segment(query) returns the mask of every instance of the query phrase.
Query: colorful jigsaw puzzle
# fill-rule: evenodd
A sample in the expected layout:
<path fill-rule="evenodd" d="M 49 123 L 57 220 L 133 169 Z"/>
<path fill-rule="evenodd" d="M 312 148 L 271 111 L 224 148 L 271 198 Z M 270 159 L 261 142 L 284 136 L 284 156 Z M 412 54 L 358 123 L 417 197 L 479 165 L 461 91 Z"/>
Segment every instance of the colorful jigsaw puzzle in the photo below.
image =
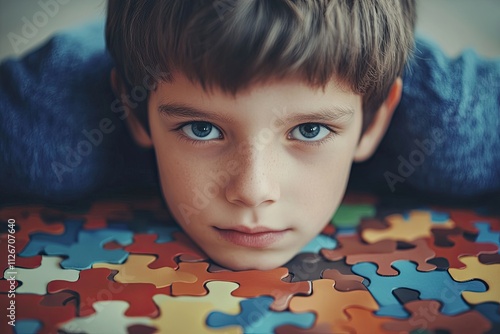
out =
<path fill-rule="evenodd" d="M 161 199 L 155 198 L 95 202 L 84 208 L 54 208 L 42 206 L 11 206 L 0 209 L 1 222 L 0 252 L 3 277 L 0 281 L 1 333 L 354 333 L 500 333 L 500 218 L 492 212 L 398 205 L 393 207 L 373 197 L 352 194 L 347 196 L 330 225 L 286 265 L 272 270 L 230 271 L 212 262 L 170 219 Z"/>

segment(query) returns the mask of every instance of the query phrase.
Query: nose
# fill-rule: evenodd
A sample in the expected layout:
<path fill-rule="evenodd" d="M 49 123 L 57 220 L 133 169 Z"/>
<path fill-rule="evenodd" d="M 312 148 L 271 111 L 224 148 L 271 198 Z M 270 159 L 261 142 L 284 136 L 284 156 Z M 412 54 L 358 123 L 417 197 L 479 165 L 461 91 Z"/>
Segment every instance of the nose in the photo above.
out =
<path fill-rule="evenodd" d="M 238 155 L 239 165 L 238 171 L 231 179 L 226 188 L 226 199 L 231 203 L 244 207 L 254 208 L 265 205 L 269 205 L 279 200 L 280 196 L 280 188 L 278 180 L 276 177 L 279 173 L 276 161 L 273 161 L 271 152 L 259 151 L 254 148 L 245 153 Z"/>

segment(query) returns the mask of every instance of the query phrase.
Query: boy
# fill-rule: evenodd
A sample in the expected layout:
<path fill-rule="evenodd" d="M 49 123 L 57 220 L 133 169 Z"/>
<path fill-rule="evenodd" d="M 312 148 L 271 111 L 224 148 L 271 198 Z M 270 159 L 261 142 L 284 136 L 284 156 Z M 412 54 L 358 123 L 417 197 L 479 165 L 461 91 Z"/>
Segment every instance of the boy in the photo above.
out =
<path fill-rule="evenodd" d="M 163 195 L 172 215 L 189 236 L 217 263 L 233 269 L 271 269 L 284 264 L 323 229 L 336 210 L 344 194 L 352 162 L 364 161 L 372 155 L 384 135 L 401 95 L 402 81 L 400 77 L 413 45 L 415 6 L 413 1 L 328 1 L 292 0 L 270 1 L 235 0 L 227 1 L 121 1 L 109 0 L 106 30 L 107 47 L 116 65 L 110 76 L 116 96 L 127 95 L 135 87 L 143 86 L 145 78 L 156 78 L 142 103 L 124 103 L 122 107 L 130 130 L 137 143 L 155 150 Z"/>

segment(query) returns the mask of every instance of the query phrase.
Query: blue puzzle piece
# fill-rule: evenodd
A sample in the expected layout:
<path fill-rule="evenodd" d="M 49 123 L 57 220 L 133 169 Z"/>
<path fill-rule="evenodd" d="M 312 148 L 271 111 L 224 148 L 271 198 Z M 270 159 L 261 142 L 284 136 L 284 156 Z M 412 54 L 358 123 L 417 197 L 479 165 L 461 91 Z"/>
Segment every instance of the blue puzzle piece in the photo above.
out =
<path fill-rule="evenodd" d="M 32 319 L 27 320 L 23 319 L 24 320 L 20 320 L 16 321 L 16 323 L 15 327 L 13 327 L 16 334 L 29 334 L 34 333 L 32 334 L 38 333 L 42 326 L 41 322 L 37 320 L 30 320 Z"/>
<path fill-rule="evenodd" d="M 436 211 L 426 207 L 422 207 L 417 210 L 423 210 L 429 212 L 431 215 L 431 219 L 434 224 L 439 224 L 446 223 L 450 218 L 450 217 L 449 213 L 441 212 Z M 407 221 L 410 222 L 410 212 L 406 212 L 402 214 L 403 218 Z"/>
<path fill-rule="evenodd" d="M 182 230 L 178 227 L 174 226 L 152 226 L 147 229 L 147 233 L 153 233 L 158 235 L 158 239 L 154 242 L 159 243 L 164 243 L 174 241 L 172 234 L 174 232 L 180 231 Z"/>
<path fill-rule="evenodd" d="M 313 326 L 315 319 L 315 315 L 309 312 L 305 313 L 280 312 L 270 311 L 269 306 L 273 303 L 273 298 L 265 296 L 243 300 L 240 304 L 242 310 L 240 314 L 236 315 L 230 315 L 219 312 L 213 312 L 209 314 L 206 321 L 208 326 L 215 328 L 219 328 L 227 326 L 236 325 L 243 327 L 244 333 L 274 333 L 274 328 L 284 325 L 293 325 L 305 329 Z"/>
<path fill-rule="evenodd" d="M 118 264 L 123 263 L 127 258 L 129 253 L 121 249 L 108 250 L 103 248 L 104 244 L 111 241 L 115 241 L 125 246 L 131 244 L 133 240 L 133 232 L 129 231 L 112 229 L 101 229 L 99 230 L 81 230 L 78 236 L 78 241 L 69 246 L 61 245 L 50 245 L 45 248 L 45 252 L 49 255 L 56 255 L 65 256 L 69 257 L 61 262 L 61 266 L 66 269 L 74 269 L 79 270 L 90 269 L 93 264 L 100 262 Z"/>
<path fill-rule="evenodd" d="M 379 304 L 381 309 L 375 313 L 381 316 L 408 317 L 407 313 L 391 291 L 401 287 L 412 289 L 420 292 L 420 300 L 431 299 L 442 301 L 443 306 L 441 312 L 447 315 L 454 315 L 467 310 L 471 308 L 464 301 L 461 295 L 463 291 L 469 291 L 482 292 L 486 291 L 486 286 L 481 280 L 474 280 L 466 282 L 457 282 L 449 275 L 448 271 L 441 271 L 421 272 L 416 269 L 417 265 L 413 262 L 402 260 L 393 262 L 393 267 L 400 272 L 398 276 L 380 276 L 376 273 L 377 267 L 375 264 L 367 262 L 359 263 L 351 267 L 353 272 L 370 280 L 370 283 L 367 288 Z"/>
<path fill-rule="evenodd" d="M 35 233 L 30 236 L 30 241 L 23 250 L 19 255 L 25 257 L 30 257 L 38 255 L 44 252 L 46 247 L 50 245 L 66 245 L 68 246 L 74 243 L 77 239 L 78 233 L 83 225 L 85 220 L 65 220 L 63 223 L 65 227 L 63 234 L 57 235 L 53 234 L 39 233 Z"/>
<path fill-rule="evenodd" d="M 321 249 L 325 248 L 330 249 L 335 249 L 337 245 L 337 241 L 331 237 L 324 235 L 318 235 L 307 244 L 300 252 L 301 253 L 318 253 Z"/>
<path fill-rule="evenodd" d="M 478 304 L 474 306 L 474 310 L 475 310 L 479 312 L 484 316 L 494 323 L 500 323 L 500 304 L 491 302 L 487 302 L 485 303 Z"/>
<path fill-rule="evenodd" d="M 495 232 L 491 231 L 491 228 L 489 223 L 485 222 L 478 222 L 474 224 L 479 231 L 479 233 L 476 239 L 476 242 L 481 243 L 492 243 L 496 244 L 499 248 L 498 254 L 499 252 L 500 254 L 500 232 Z"/>

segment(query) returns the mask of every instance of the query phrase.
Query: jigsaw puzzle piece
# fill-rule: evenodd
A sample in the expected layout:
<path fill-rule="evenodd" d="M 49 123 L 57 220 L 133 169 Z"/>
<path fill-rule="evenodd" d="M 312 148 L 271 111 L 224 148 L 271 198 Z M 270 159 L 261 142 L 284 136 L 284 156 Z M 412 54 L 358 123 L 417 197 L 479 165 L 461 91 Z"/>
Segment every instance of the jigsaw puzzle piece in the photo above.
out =
<path fill-rule="evenodd" d="M 483 303 L 475 305 L 474 304 L 474 309 L 482 314 L 491 321 L 491 322 L 500 324 L 500 305 L 499 303 L 487 302 L 488 303 Z"/>
<path fill-rule="evenodd" d="M 147 325 L 151 324 L 151 319 L 147 317 L 132 317 L 123 315 L 129 306 L 129 303 L 122 301 L 100 301 L 94 303 L 94 308 L 96 309 L 96 313 L 88 316 L 75 318 L 61 325 L 59 329 L 69 333 L 80 333 L 84 332 L 91 333 L 128 333 L 127 328 L 132 325 L 141 324 Z"/>
<path fill-rule="evenodd" d="M 175 241 L 173 235 L 175 232 L 182 233 L 181 229 L 177 226 L 151 226 L 147 229 L 147 233 L 149 233 L 156 234 L 158 237 L 156 241 L 154 242 L 159 243 L 164 243 L 168 242 Z"/>
<path fill-rule="evenodd" d="M 196 263 L 180 262 L 178 271 L 192 274 L 199 279 L 194 283 L 182 282 L 172 282 L 172 294 L 178 296 L 202 296 L 208 294 L 204 286 L 207 282 L 217 280 L 235 282 L 240 285 L 233 293 L 234 296 L 243 297 L 253 297 L 263 295 L 268 295 L 275 299 L 271 307 L 274 311 L 280 311 L 285 310 L 288 306 L 289 301 L 294 295 L 301 294 L 308 295 L 311 291 L 311 286 L 309 282 L 288 283 L 281 280 L 289 275 L 288 269 L 282 267 L 271 270 L 262 271 L 258 270 L 253 270 L 233 272 L 232 271 L 208 272 L 209 263 Z"/>
<path fill-rule="evenodd" d="M 10 318 L 8 312 L 6 319 L 8 320 L 3 320 L 0 329 L 4 333 L 12 332 L 8 328 L 12 329 L 11 325 L 8 325 L 7 321 L 15 320 L 14 325 L 18 326 L 19 322 L 27 320 L 40 320 L 42 325 L 37 333 L 46 334 L 57 333 L 58 326 L 76 316 L 76 311 L 75 306 L 71 304 L 55 306 L 51 306 L 43 305 L 42 302 L 44 296 L 31 294 L 16 294 L 15 303 L 14 318 Z M 8 298 L 0 298 L 0 306 L 2 310 L 8 310 L 8 308 L 12 299 Z"/>
<path fill-rule="evenodd" d="M 497 254 L 480 254 L 478 257 L 481 263 L 486 264 L 500 264 L 500 253 L 495 253 Z"/>
<path fill-rule="evenodd" d="M 77 241 L 77 237 L 80 230 L 83 225 L 84 220 L 72 220 L 68 219 L 63 222 L 64 226 L 65 226 L 63 234 L 58 234 L 36 233 L 30 235 L 30 240 L 28 244 L 23 249 L 19 255 L 23 257 L 30 257 L 35 256 L 44 252 L 46 247 L 52 245 L 61 245 L 68 246 L 72 244 Z"/>
<path fill-rule="evenodd" d="M 464 268 L 464 264 L 459 259 L 460 257 L 469 255 L 476 256 L 482 253 L 497 253 L 498 249 L 498 246 L 492 243 L 474 242 L 467 240 L 461 235 L 450 235 L 449 238 L 454 245 L 450 247 L 442 247 L 435 245 L 432 239 L 426 239 L 428 245 L 435 253 L 437 258 L 438 257 L 446 258 L 449 263 L 449 268 L 455 268 L 459 269 Z"/>
<path fill-rule="evenodd" d="M 314 280 L 322 278 L 326 278 L 324 273 L 328 272 L 330 273 L 325 275 L 334 275 L 339 281 L 336 280 L 337 283 L 335 287 L 341 291 L 351 290 L 356 288 L 361 288 L 358 283 L 364 281 L 364 278 L 356 275 L 351 271 L 351 266 L 347 265 L 344 260 L 334 261 L 329 261 L 317 254 L 313 253 L 302 253 L 297 255 L 283 266 L 287 268 L 292 276 L 291 282 L 297 282 Z M 332 279 L 334 277 L 327 277 Z M 334 272 L 335 270 L 338 274 Z"/>
<path fill-rule="evenodd" d="M 84 228 L 88 230 L 94 230 L 106 228 L 108 225 L 108 221 L 112 220 L 123 221 L 130 220 L 133 218 L 130 206 L 126 203 L 117 201 L 104 201 L 100 200 L 102 201 L 95 202 L 91 205 L 87 212 L 82 215 L 85 219 L 85 223 Z"/>
<path fill-rule="evenodd" d="M 125 263 L 117 265 L 106 263 L 97 263 L 93 264 L 93 268 L 106 268 L 119 271 L 114 277 L 115 282 L 128 283 L 149 283 L 154 284 L 157 288 L 166 287 L 177 281 L 190 282 L 194 282 L 198 279 L 194 275 L 177 271 L 169 267 L 165 267 L 157 269 L 152 269 L 147 266 L 154 261 L 155 261 L 156 257 L 151 255 L 144 255 L 130 254 Z"/>
<path fill-rule="evenodd" d="M 0 258 L 5 259 L 0 266 L 0 271 L 2 272 L 10 268 L 11 270 L 14 266 L 25 268 L 33 268 L 39 266 L 41 262 L 41 257 L 40 255 L 29 257 L 20 257 L 15 251 L 19 252 L 27 243 L 27 241 L 21 242 L 20 240 L 14 239 L 6 234 L 0 234 Z M 13 240 L 16 242 L 10 241 L 9 244 L 9 240 Z"/>
<path fill-rule="evenodd" d="M 223 330 L 214 330 L 206 327 L 206 320 L 208 315 L 215 310 L 222 312 L 236 315 L 241 311 L 240 307 L 240 303 L 243 299 L 232 295 L 231 292 L 238 288 L 238 283 L 219 281 L 210 281 L 206 286 L 209 292 L 207 295 L 194 297 L 188 296 L 183 296 L 175 297 L 164 295 L 154 295 L 153 299 L 160 309 L 160 316 L 153 320 L 152 324 L 157 327 L 159 332 L 168 333 L 242 333 L 241 328 L 237 327 L 224 328 Z"/>
<path fill-rule="evenodd" d="M 434 331 L 441 330 L 446 330 L 449 334 L 470 333 L 483 333 L 489 330 L 491 326 L 488 320 L 477 311 L 471 310 L 452 316 L 446 315 L 440 311 L 441 304 L 437 301 L 433 300 L 417 300 L 405 304 L 404 306 L 411 314 L 410 319 L 400 320 L 394 320 L 381 324 L 383 328 L 390 331 L 409 332 L 420 330 L 430 330 Z"/>
<path fill-rule="evenodd" d="M 143 254 L 156 255 L 157 259 L 150 266 L 152 269 L 165 267 L 169 267 L 174 269 L 179 268 L 175 258 L 181 255 L 188 255 L 201 261 L 208 259 L 205 253 L 188 238 L 184 234 L 183 232 L 174 232 L 173 235 L 176 240 L 172 242 L 160 243 L 156 242 L 158 237 L 157 235 L 151 234 L 138 234 L 134 235 L 134 242 L 124 249 L 128 252 L 138 254 Z"/>
<path fill-rule="evenodd" d="M 337 248 L 332 250 L 323 249 L 321 253 L 325 258 L 331 261 L 340 260 L 349 255 L 364 254 L 378 254 L 383 253 L 387 254 L 396 251 L 397 247 L 396 241 L 392 240 L 384 240 L 369 244 L 362 242 L 357 234 L 353 235 L 338 235 L 337 240 L 339 244 Z"/>
<path fill-rule="evenodd" d="M 500 231 L 500 219 L 481 215 L 471 210 L 455 209 L 450 210 L 446 208 L 445 210 L 449 211 L 451 220 L 453 220 L 456 224 L 458 226 L 466 232 L 474 235 L 479 232 L 476 223 L 480 222 L 481 223 L 491 224 L 493 231 Z"/>
<path fill-rule="evenodd" d="M 471 304 L 477 304 L 485 302 L 493 302 L 500 303 L 500 283 L 499 279 L 500 275 L 500 264 L 482 264 L 477 257 L 471 256 L 466 257 L 461 257 L 460 261 L 466 266 L 465 269 L 455 269 L 451 268 L 448 270 L 450 274 L 455 280 L 460 282 L 467 281 L 474 279 L 479 279 L 483 281 L 487 284 L 488 288 L 487 292 L 476 292 L 464 291 L 462 295 L 465 300 Z"/>
<path fill-rule="evenodd" d="M 322 249 L 332 249 L 336 248 L 337 244 L 336 240 L 329 236 L 324 235 L 320 234 L 313 239 L 305 246 L 301 249 L 300 253 L 317 253 Z"/>
<path fill-rule="evenodd" d="M 289 308 L 293 313 L 306 312 L 314 312 L 317 316 L 314 326 L 309 330 L 300 330 L 299 333 L 338 332 L 343 331 L 339 324 L 347 322 L 349 320 L 344 310 L 350 307 L 361 307 L 370 310 L 377 310 L 378 306 L 376 301 L 368 291 L 357 290 L 346 292 L 341 292 L 334 288 L 335 281 L 328 279 L 320 279 L 312 282 L 313 286 L 313 293 L 309 296 L 296 296 L 291 299 Z"/>
<path fill-rule="evenodd" d="M 389 334 L 394 334 L 394 332 L 383 329 L 382 325 L 388 322 L 394 318 L 389 317 L 385 317 L 375 316 L 373 312 L 369 310 L 357 307 L 348 307 L 345 311 L 349 318 L 349 320 L 344 322 L 339 323 L 338 327 L 342 330 L 342 333 L 348 332 L 349 333 L 366 333 Z"/>
<path fill-rule="evenodd" d="M 376 212 L 375 206 L 371 204 L 348 204 L 343 202 L 339 207 L 333 217 L 331 223 L 335 226 L 339 228 L 350 228 L 358 226 L 360 223 L 362 218 L 367 218 L 374 217 Z"/>
<path fill-rule="evenodd" d="M 454 315 L 468 310 L 469 306 L 464 302 L 461 296 L 463 292 L 467 290 L 478 292 L 482 292 L 486 291 L 486 287 L 483 282 L 476 280 L 460 283 L 453 280 L 447 271 L 443 271 L 421 272 L 416 269 L 416 264 L 408 261 L 401 260 L 393 263 L 393 267 L 401 273 L 397 276 L 381 276 L 376 273 L 377 268 L 376 265 L 367 262 L 354 265 L 352 269 L 354 273 L 369 279 L 370 283 L 368 289 L 381 307 L 377 314 L 382 316 L 407 317 L 408 315 L 396 298 L 392 293 L 394 289 L 402 287 L 412 289 L 420 292 L 420 299 L 434 299 L 439 300 L 444 303 L 442 313 L 449 315 Z"/>
<path fill-rule="evenodd" d="M 354 265 L 361 262 L 369 262 L 376 263 L 378 266 L 377 272 L 379 275 L 392 276 L 398 275 L 398 272 L 392 268 L 392 263 L 399 260 L 409 260 L 418 264 L 417 269 L 421 271 L 429 271 L 434 270 L 436 266 L 428 263 L 427 261 L 435 256 L 434 251 L 428 247 L 426 240 L 422 239 L 417 239 L 412 243 L 415 247 L 413 248 L 400 250 L 398 249 L 391 253 L 355 254 L 348 255 L 345 262 L 349 265 Z"/>
<path fill-rule="evenodd" d="M 47 286 L 48 293 L 56 293 L 68 290 L 73 291 L 79 295 L 79 315 L 83 317 L 91 315 L 96 311 L 93 306 L 95 302 L 107 300 L 115 300 L 126 301 L 131 305 L 124 315 L 128 316 L 143 316 L 156 317 L 158 314 L 158 310 L 151 297 L 157 294 L 170 294 L 170 287 L 158 289 L 152 284 L 146 283 L 121 283 L 108 279 L 112 273 L 108 268 L 100 268 L 96 269 L 90 269 L 81 271 L 79 280 L 75 282 L 61 281 L 52 281 Z"/>
<path fill-rule="evenodd" d="M 483 243 L 492 243 L 498 246 L 499 250 L 498 249 L 498 253 L 500 253 L 500 232 L 496 232 L 492 230 L 492 226 L 486 223 L 474 223 L 475 227 L 478 229 L 479 233 L 476 242 Z M 500 230 L 500 228 L 497 229 Z"/>
<path fill-rule="evenodd" d="M 410 242 L 422 238 L 429 238 L 432 236 L 431 229 L 436 227 L 443 228 L 453 228 L 455 225 L 452 220 L 442 221 L 433 221 L 431 211 L 413 210 L 406 215 L 395 214 L 384 217 L 390 226 L 386 229 L 381 230 L 377 229 L 364 229 L 361 233 L 363 240 L 369 243 L 374 243 L 385 239 Z"/>
<path fill-rule="evenodd" d="M 78 241 L 68 246 L 58 245 L 49 245 L 45 248 L 45 252 L 49 255 L 60 255 L 69 257 L 61 262 L 62 267 L 68 269 L 73 269 L 82 270 L 91 268 L 94 263 L 105 262 L 118 264 L 125 261 L 129 253 L 121 249 L 115 249 L 111 250 L 102 248 L 104 244 L 110 241 L 115 241 L 123 245 L 131 244 L 133 235 L 131 231 L 112 229 L 102 229 L 98 230 L 83 230 L 78 233 Z"/>
<path fill-rule="evenodd" d="M 330 279 L 335 281 L 335 289 L 342 291 L 363 290 L 367 290 L 365 285 L 362 283 L 365 281 L 363 277 L 357 275 L 351 274 L 342 274 L 339 270 L 335 269 L 327 269 L 323 271 L 322 278 L 326 279 Z"/>
<path fill-rule="evenodd" d="M 33 269 L 16 268 L 7 270 L 4 273 L 5 280 L 11 276 L 10 272 L 14 271 L 16 272 L 15 279 L 24 283 L 16 289 L 16 293 L 28 293 L 42 295 L 46 294 L 47 290 L 46 288 L 48 283 L 54 280 L 62 280 L 74 282 L 79 279 L 79 270 L 63 269 L 59 265 L 62 259 L 59 257 L 42 256 L 41 266 Z"/>
<path fill-rule="evenodd" d="M 25 217 L 16 215 L 16 225 L 20 228 L 16 231 L 15 236 L 17 240 L 29 241 L 31 234 L 38 233 L 44 233 L 54 235 L 59 235 L 63 233 L 64 229 L 64 225 L 61 223 L 53 223 L 49 224 L 45 223 L 38 213 L 31 212 Z"/>
<path fill-rule="evenodd" d="M 273 302 L 272 297 L 257 297 L 255 298 L 247 299 L 240 302 L 241 308 L 241 313 L 236 315 L 222 313 L 217 311 L 209 314 L 206 321 L 208 326 L 218 328 L 229 326 L 238 326 L 242 328 L 245 333 L 272 333 L 276 327 L 286 324 L 293 325 L 305 329 L 309 328 L 313 325 L 315 318 L 314 314 L 310 312 L 298 313 L 293 313 L 285 311 L 281 312 L 277 312 L 270 310 L 270 306 Z"/>
<path fill-rule="evenodd" d="M 29 334 L 33 333 L 34 334 L 39 332 L 42 327 L 42 323 L 40 321 L 31 319 L 26 319 L 28 320 L 19 320 L 16 324 L 14 328 L 15 333 L 18 334 Z"/>

